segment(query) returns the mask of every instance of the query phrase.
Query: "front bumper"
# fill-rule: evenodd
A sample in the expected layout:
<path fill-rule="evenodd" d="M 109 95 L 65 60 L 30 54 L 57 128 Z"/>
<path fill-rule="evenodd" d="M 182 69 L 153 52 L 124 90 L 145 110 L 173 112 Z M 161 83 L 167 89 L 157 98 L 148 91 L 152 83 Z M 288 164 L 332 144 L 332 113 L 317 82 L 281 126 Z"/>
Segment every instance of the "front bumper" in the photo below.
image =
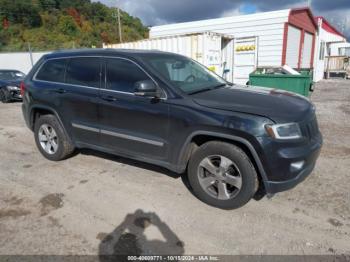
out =
<path fill-rule="evenodd" d="M 9 91 L 10 97 L 11 100 L 22 101 L 22 97 L 19 90 L 15 90 L 13 91 Z"/>
<path fill-rule="evenodd" d="M 315 166 L 320 153 L 323 141 L 321 133 L 319 135 L 313 139 L 313 140 L 306 144 L 295 147 L 285 148 L 278 150 L 276 156 L 270 158 L 268 162 L 272 162 L 270 172 L 267 174 L 268 180 L 264 181 L 265 189 L 266 193 L 273 194 L 291 189 L 300 183 L 308 177 L 312 172 Z M 300 161 L 304 162 L 303 167 L 296 171 L 291 169 L 291 163 L 301 162 Z"/>
<path fill-rule="evenodd" d="M 297 176 L 292 179 L 284 181 L 266 181 L 265 184 L 266 192 L 270 194 L 273 194 L 291 189 L 293 188 L 304 180 L 311 174 L 315 166 L 315 162 L 301 171 Z"/>

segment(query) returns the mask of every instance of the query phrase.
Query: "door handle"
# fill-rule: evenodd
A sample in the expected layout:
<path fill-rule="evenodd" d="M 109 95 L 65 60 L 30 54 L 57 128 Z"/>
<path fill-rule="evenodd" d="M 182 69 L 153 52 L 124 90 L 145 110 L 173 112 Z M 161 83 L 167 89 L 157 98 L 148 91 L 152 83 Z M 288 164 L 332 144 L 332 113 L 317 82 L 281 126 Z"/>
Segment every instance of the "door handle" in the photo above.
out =
<path fill-rule="evenodd" d="M 63 94 L 67 92 L 65 89 L 61 88 L 59 89 L 54 90 L 54 92 L 61 94 Z"/>
<path fill-rule="evenodd" d="M 111 102 L 117 101 L 117 98 L 113 96 L 102 96 L 101 98 L 106 101 Z"/>

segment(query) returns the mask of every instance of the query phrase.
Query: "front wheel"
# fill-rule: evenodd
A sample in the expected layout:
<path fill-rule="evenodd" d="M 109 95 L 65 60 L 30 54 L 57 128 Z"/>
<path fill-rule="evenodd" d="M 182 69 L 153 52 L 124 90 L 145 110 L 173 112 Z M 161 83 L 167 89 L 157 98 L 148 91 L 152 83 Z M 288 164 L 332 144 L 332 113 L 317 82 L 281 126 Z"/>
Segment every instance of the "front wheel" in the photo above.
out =
<path fill-rule="evenodd" d="M 5 90 L 0 90 L 0 102 L 4 103 L 8 103 L 9 102 L 8 95 L 7 95 Z"/>
<path fill-rule="evenodd" d="M 189 181 L 194 193 L 199 199 L 208 204 L 223 209 L 233 209 L 238 208 L 244 205 L 253 197 L 257 190 L 258 184 L 257 174 L 254 167 L 249 158 L 242 149 L 229 143 L 213 141 L 204 144 L 197 149 L 191 157 L 188 168 L 188 173 Z"/>

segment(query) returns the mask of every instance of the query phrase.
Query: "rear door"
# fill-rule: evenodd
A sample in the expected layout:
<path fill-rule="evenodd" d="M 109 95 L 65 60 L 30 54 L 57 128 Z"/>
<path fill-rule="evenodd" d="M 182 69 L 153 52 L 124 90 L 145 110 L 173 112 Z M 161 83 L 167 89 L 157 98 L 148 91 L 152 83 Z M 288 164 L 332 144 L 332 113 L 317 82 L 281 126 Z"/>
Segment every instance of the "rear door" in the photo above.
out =
<path fill-rule="evenodd" d="M 154 159 L 163 160 L 167 158 L 168 150 L 168 134 L 169 122 L 168 115 L 169 107 L 165 100 L 158 100 L 134 95 L 134 84 L 139 81 L 152 79 L 142 68 L 132 61 L 124 58 L 105 58 L 105 87 L 101 88 L 100 97 L 101 102 L 99 109 L 100 114 L 101 142 L 103 146 L 115 151 L 135 157 L 140 158 L 145 157 Z"/>

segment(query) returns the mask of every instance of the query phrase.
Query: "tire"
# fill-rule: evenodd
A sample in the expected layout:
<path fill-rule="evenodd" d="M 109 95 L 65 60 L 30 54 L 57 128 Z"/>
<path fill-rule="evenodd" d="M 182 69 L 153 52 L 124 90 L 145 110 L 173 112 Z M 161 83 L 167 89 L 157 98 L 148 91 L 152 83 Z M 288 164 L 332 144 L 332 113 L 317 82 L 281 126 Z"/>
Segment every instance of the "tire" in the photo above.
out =
<path fill-rule="evenodd" d="M 35 141 L 38 148 L 42 155 L 46 158 L 52 161 L 58 161 L 63 160 L 71 156 L 75 149 L 71 141 L 66 135 L 62 127 L 54 115 L 45 115 L 40 117 L 39 117 L 35 123 L 34 132 Z M 49 146 L 47 142 L 44 141 L 46 136 L 46 141 L 50 141 Z M 51 136 L 49 140 L 47 136 Z"/>
<path fill-rule="evenodd" d="M 0 101 L 3 103 L 7 103 L 9 102 L 8 95 L 7 95 L 5 90 L 0 90 Z"/>
<path fill-rule="evenodd" d="M 188 166 L 188 176 L 189 182 L 196 197 L 202 201 L 212 206 L 223 209 L 236 209 L 246 204 L 255 194 L 258 188 L 258 179 L 256 171 L 249 158 L 242 149 L 234 145 L 228 143 L 216 141 L 212 141 L 204 144 L 197 149 L 191 157 Z"/>

